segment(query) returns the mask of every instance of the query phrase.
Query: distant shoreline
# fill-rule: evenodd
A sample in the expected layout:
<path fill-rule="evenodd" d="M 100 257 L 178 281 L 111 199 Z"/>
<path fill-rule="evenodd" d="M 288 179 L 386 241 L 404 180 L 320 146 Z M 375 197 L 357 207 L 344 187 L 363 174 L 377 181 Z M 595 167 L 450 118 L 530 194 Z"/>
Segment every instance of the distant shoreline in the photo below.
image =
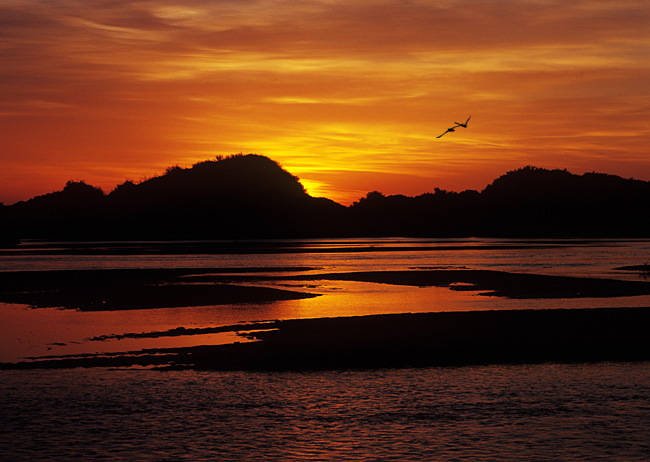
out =
<path fill-rule="evenodd" d="M 471 238 L 415 238 L 411 237 L 381 238 L 360 238 L 269 239 L 233 240 L 211 240 L 129 241 L 90 241 L 66 242 L 43 240 L 27 240 L 12 248 L 3 249 L 3 255 L 135 255 L 216 254 L 280 254 L 303 253 L 344 253 L 401 251 L 405 252 L 462 250 L 470 246 L 474 250 L 488 249 L 492 250 L 526 248 L 546 248 L 604 241 L 608 239 L 551 238 L 547 239 L 535 239 L 534 245 L 527 239 L 511 238 L 495 238 L 493 243 L 473 243 Z M 618 240 L 638 240 L 633 238 L 623 238 Z M 324 242 L 329 246 L 314 246 Z"/>

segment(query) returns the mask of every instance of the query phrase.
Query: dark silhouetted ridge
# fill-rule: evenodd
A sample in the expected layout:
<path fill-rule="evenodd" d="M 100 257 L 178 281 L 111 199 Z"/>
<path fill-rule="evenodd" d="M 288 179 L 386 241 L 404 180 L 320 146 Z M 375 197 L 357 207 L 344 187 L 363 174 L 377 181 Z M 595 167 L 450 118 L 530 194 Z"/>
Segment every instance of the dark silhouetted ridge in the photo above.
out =
<path fill-rule="evenodd" d="M 64 190 L 12 205 L 11 213 L 21 238 L 95 239 L 233 239 L 319 236 L 333 234 L 332 224 L 342 221 L 339 216 L 346 208 L 327 199 L 313 198 L 306 193 L 299 180 L 268 158 L 256 155 L 237 155 L 212 161 L 200 162 L 189 168 L 171 167 L 164 174 L 136 184 L 129 180 L 118 186 L 108 195 L 84 183 L 69 183 Z"/>
<path fill-rule="evenodd" d="M 189 168 L 171 167 L 164 174 L 139 183 L 126 181 L 108 194 L 81 181 L 69 182 L 63 190 L 0 208 L 0 219 L 4 221 L 3 242 L 15 242 L 15 237 L 76 240 L 226 239 L 384 236 L 431 237 L 650 237 L 650 183 L 598 173 L 576 175 L 564 170 L 548 170 L 529 166 L 509 172 L 495 180 L 482 191 L 467 190 L 459 193 L 433 188 L 434 192 L 412 197 L 371 192 L 348 208 L 324 198 L 314 198 L 308 195 L 298 179 L 267 157 L 250 154 L 233 156 L 198 163 Z"/>
<path fill-rule="evenodd" d="M 215 199 L 221 200 L 240 201 L 244 200 L 253 202 L 264 201 L 301 200 L 308 196 L 297 178 L 281 168 L 277 163 L 266 157 L 255 155 L 237 155 L 220 160 L 199 162 L 190 168 L 170 167 L 165 174 L 145 181 L 133 188 L 129 186 L 116 188 L 109 196 L 109 200 L 119 202 L 122 198 L 130 200 L 135 199 L 142 203 L 154 203 L 163 201 L 182 202 L 186 204 L 211 202 Z"/>
<path fill-rule="evenodd" d="M 579 176 L 564 170 L 547 170 L 529 166 L 511 172 L 497 179 L 481 193 L 482 205 L 481 209 L 482 221 L 480 225 L 484 235 L 540 237 L 549 236 L 593 236 L 597 237 L 650 236 L 650 218 L 645 211 L 650 205 L 650 183 L 597 173 L 589 173 Z"/>

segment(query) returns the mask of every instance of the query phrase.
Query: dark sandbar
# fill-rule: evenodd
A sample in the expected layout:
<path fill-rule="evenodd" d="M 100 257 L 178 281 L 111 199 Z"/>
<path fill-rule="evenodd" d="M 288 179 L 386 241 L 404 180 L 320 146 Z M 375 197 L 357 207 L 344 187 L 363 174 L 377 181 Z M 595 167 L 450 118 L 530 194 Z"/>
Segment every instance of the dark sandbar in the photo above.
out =
<path fill-rule="evenodd" d="M 147 366 L 225 370 L 295 370 L 460 365 L 468 364 L 650 360 L 650 308 L 450 312 L 278 321 L 260 324 L 219 327 L 214 332 L 239 331 L 258 342 L 186 348 L 154 349 L 123 353 L 46 358 L 14 364 L 0 364 L 0 369 L 33 368 Z M 65 306 L 84 309 L 147 308 L 163 306 L 191 306 L 201 303 L 233 303 L 244 300 L 259 301 L 315 295 L 275 289 L 229 285 L 224 281 L 244 282 L 275 279 L 271 276 L 232 275 L 229 269 L 197 270 L 136 270 L 24 273 L 0 273 L 0 301 L 31 304 L 35 306 Z M 445 286 L 457 290 L 479 290 L 488 295 L 517 298 L 602 297 L 650 294 L 649 282 L 546 276 L 477 270 L 419 270 L 278 276 L 277 280 L 349 280 L 420 286 Z M 185 335 L 191 332 L 179 330 L 170 335 Z M 199 280 L 202 284 L 179 283 Z"/>
<path fill-rule="evenodd" d="M 235 268 L 231 269 L 217 268 L 189 269 L 144 269 L 48 271 L 0 272 L 0 302 L 24 304 L 39 308 L 57 307 L 87 311 L 99 311 L 164 308 L 243 303 L 257 303 L 314 297 L 318 294 L 263 287 L 245 287 L 225 283 L 191 284 L 184 278 L 190 275 L 201 274 L 256 272 L 303 271 L 311 268 Z"/>
<path fill-rule="evenodd" d="M 614 268 L 615 270 L 635 272 L 639 273 L 640 276 L 646 278 L 650 275 L 650 264 L 646 263 L 645 264 L 639 265 L 626 266 Z"/>
<path fill-rule="evenodd" d="M 385 315 L 344 318 L 282 321 L 277 323 L 277 330 L 254 333 L 253 337 L 263 342 L 224 346 L 195 351 L 189 358 L 193 368 L 204 369 L 283 370 L 440 366 L 473 364 L 624 360 L 650 360 L 650 308 L 613 309 L 491 311 Z"/>
<path fill-rule="evenodd" d="M 238 330 L 259 342 L 211 346 L 147 350 L 125 354 L 59 358 L 15 364 L 0 364 L 2 369 L 151 365 L 164 367 L 215 370 L 281 371 L 290 370 L 364 369 L 371 368 L 444 366 L 554 362 L 629 361 L 650 361 L 650 308 L 603 308 L 599 309 L 491 311 L 382 315 L 354 317 L 278 321 L 256 325 L 240 326 Z M 259 332 L 253 329 L 273 329 Z"/>
<path fill-rule="evenodd" d="M 144 309 L 243 303 L 254 303 L 314 297 L 319 294 L 277 288 L 242 286 L 241 284 L 286 280 L 303 281 L 326 280 L 341 280 L 419 286 L 438 286 L 460 291 L 479 291 L 481 295 L 497 296 L 518 299 L 541 298 L 615 297 L 641 295 L 650 295 L 650 282 L 524 274 L 485 270 L 448 269 L 362 272 L 317 274 L 300 274 L 314 269 L 299 267 L 275 268 L 230 268 L 105 270 L 8 272 L 0 273 L 0 302 L 26 304 L 35 307 L 59 307 L 84 310 Z M 295 273 L 278 276 L 269 274 L 278 271 Z M 268 273 L 258 276 L 253 273 Z"/>
<path fill-rule="evenodd" d="M 548 298 L 618 297 L 650 294 L 650 283 L 642 281 L 630 281 L 595 278 L 585 278 L 515 273 L 487 270 L 463 270 L 395 271 L 350 273 L 323 275 L 322 279 L 361 281 L 403 285 L 426 286 L 443 286 L 460 291 L 481 291 L 483 295 L 497 296 L 517 299 Z"/>
<path fill-rule="evenodd" d="M 447 269 L 420 270 L 380 271 L 296 275 L 277 277 L 265 275 L 264 280 L 278 279 L 306 281 L 325 280 L 354 281 L 425 287 L 433 286 L 444 287 L 459 291 L 479 291 L 482 295 L 497 296 L 518 299 L 582 298 L 587 297 L 614 297 L 644 295 L 650 295 L 650 283 L 645 281 L 632 281 L 596 278 L 587 278 L 515 273 L 489 270 Z M 189 280 L 208 282 L 217 282 L 226 279 L 221 275 L 204 275 L 202 276 L 189 276 Z M 262 278 L 254 276 L 243 276 L 239 278 L 235 277 L 228 277 L 228 280 L 254 281 Z"/>

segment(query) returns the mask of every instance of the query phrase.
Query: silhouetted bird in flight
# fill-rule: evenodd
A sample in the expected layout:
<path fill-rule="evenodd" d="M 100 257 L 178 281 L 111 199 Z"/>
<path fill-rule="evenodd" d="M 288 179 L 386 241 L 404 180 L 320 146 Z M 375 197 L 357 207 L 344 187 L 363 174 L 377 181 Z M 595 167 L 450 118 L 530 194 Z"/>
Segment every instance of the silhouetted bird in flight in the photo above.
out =
<path fill-rule="evenodd" d="M 456 128 L 457 127 L 461 126 L 459 127 L 467 128 L 467 125 L 471 117 L 471 114 L 466 121 L 467 122 L 463 123 L 453 122 L 456 124 Z"/>
<path fill-rule="evenodd" d="M 453 132 L 455 131 L 455 127 L 450 127 L 452 128 L 449 128 L 442 134 L 436 137 L 436 138 L 440 138 L 441 137 L 447 133 L 449 132 Z"/>
<path fill-rule="evenodd" d="M 456 125 L 453 127 L 449 128 L 442 134 L 436 137 L 437 138 L 439 138 L 449 132 L 454 132 L 455 130 L 455 128 L 460 127 L 467 128 L 467 125 L 471 117 L 471 114 L 466 121 L 467 122 L 463 123 L 454 122 Z"/>

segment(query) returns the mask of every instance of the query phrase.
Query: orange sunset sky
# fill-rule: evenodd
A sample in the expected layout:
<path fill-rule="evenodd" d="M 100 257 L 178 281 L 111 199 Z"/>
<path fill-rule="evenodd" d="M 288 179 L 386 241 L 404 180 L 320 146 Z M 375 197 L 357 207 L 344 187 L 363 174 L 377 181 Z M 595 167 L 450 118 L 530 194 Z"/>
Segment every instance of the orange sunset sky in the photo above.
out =
<path fill-rule="evenodd" d="M 575 1 L 489 0 L 407 1 L 143 0 L 3 0 L 0 7 L 0 201 L 6 205 L 63 188 L 67 180 L 83 180 L 108 192 L 127 179 L 138 181 L 164 172 L 167 166 L 189 167 L 196 162 L 239 152 L 267 155 L 299 178 L 311 195 L 327 197 L 347 205 L 375 189 L 386 194 L 418 195 L 438 187 L 446 190 L 482 189 L 496 177 L 524 165 L 565 169 L 580 174 L 590 170 L 650 181 L 650 4 L 647 0 Z M 469 126 L 436 138 L 455 122 L 462 122 L 471 115 Z"/>

